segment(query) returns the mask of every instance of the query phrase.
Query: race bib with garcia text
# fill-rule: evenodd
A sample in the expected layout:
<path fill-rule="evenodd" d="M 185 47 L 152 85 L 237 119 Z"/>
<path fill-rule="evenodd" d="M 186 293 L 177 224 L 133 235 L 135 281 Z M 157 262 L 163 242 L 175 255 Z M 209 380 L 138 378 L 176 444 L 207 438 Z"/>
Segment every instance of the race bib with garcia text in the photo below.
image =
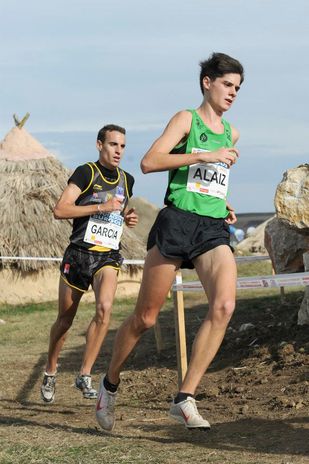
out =
<path fill-rule="evenodd" d="M 100 246 L 116 250 L 118 250 L 121 237 L 123 230 L 123 226 L 124 218 L 117 212 L 107 212 L 103 213 L 98 213 L 89 217 L 86 231 L 84 237 L 84 241 L 91 244 Z"/>
<path fill-rule="evenodd" d="M 197 163 L 189 166 L 188 173 L 187 186 L 186 190 L 192 192 L 205 194 L 222 199 L 226 199 L 228 191 L 229 169 L 225 163 Z M 196 148 L 192 148 L 192 153 L 203 152 L 209 152 L 209 150 L 203 150 Z"/>

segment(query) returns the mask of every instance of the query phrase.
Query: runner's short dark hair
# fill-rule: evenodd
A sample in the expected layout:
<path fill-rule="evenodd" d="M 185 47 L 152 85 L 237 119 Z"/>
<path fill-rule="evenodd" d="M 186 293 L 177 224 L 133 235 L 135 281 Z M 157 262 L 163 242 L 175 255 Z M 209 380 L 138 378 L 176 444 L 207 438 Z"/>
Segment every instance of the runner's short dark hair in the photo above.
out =
<path fill-rule="evenodd" d="M 244 69 L 239 61 L 223 53 L 214 53 L 206 60 L 200 62 L 201 71 L 200 72 L 200 87 L 203 95 L 204 94 L 203 85 L 203 80 L 207 75 L 212 82 L 217 78 L 229 73 L 234 73 L 240 75 L 241 79 L 240 83 L 242 83 L 244 79 Z"/>
<path fill-rule="evenodd" d="M 117 125 L 111 124 L 107 124 L 109 125 L 106 125 L 100 129 L 97 136 L 97 140 L 103 142 L 105 141 L 106 132 L 116 131 L 121 133 L 125 135 L 126 133 L 126 132 L 125 128 L 122 127 Z"/>

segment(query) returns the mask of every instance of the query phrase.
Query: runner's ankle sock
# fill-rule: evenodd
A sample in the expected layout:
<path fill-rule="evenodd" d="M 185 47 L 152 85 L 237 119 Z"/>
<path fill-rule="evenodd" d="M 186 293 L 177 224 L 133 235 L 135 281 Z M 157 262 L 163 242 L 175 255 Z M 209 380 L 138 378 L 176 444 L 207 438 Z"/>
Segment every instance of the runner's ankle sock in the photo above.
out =
<path fill-rule="evenodd" d="M 117 384 L 113 384 L 108 380 L 106 374 L 103 381 L 103 382 L 105 389 L 112 393 L 115 393 L 117 390 L 120 383 L 120 379 L 119 382 Z"/>
<path fill-rule="evenodd" d="M 45 371 L 44 375 L 47 376 L 51 376 L 52 377 L 56 376 L 57 372 L 57 370 L 53 373 L 48 373 Z"/>
<path fill-rule="evenodd" d="M 179 403 L 185 400 L 189 397 L 195 398 L 194 397 L 192 394 L 183 392 L 177 392 L 179 393 L 175 396 L 174 401 L 175 404 Z"/>

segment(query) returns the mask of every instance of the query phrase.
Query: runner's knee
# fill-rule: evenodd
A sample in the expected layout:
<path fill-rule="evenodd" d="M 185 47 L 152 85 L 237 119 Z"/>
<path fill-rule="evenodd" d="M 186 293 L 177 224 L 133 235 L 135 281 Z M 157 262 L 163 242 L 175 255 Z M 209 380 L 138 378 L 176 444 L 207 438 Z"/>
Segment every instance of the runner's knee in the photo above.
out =
<path fill-rule="evenodd" d="M 214 321 L 220 324 L 224 324 L 224 325 L 228 323 L 232 316 L 235 308 L 235 300 L 233 299 L 225 299 L 223 300 L 215 303 L 213 307 L 212 318 Z"/>
<path fill-rule="evenodd" d="M 96 310 L 95 319 L 97 323 L 104 324 L 109 323 L 111 313 L 112 309 L 112 301 L 110 300 L 102 300 L 96 303 Z"/>
<path fill-rule="evenodd" d="M 134 316 L 134 324 L 136 328 L 139 332 L 144 332 L 149 329 L 153 327 L 155 325 L 157 317 L 157 314 L 149 311 L 145 311 L 137 315 L 136 313 Z"/>
<path fill-rule="evenodd" d="M 64 333 L 68 331 L 72 325 L 74 318 L 74 316 L 65 314 L 60 316 L 59 316 L 56 322 L 56 323 L 60 328 L 62 333 Z"/>

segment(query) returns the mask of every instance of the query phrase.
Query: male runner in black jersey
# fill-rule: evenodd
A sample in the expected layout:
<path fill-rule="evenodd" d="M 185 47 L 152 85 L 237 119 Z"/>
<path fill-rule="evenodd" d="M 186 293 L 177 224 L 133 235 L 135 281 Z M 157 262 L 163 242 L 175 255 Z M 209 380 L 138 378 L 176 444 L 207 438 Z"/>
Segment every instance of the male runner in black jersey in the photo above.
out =
<path fill-rule="evenodd" d="M 134 178 L 118 167 L 125 149 L 125 129 L 115 125 L 107 125 L 100 130 L 97 137 L 97 148 L 99 152 L 99 160 L 79 166 L 68 180 L 68 184 L 54 208 L 55 219 L 73 219 L 73 228 L 69 245 L 65 252 L 60 268 L 61 273 L 59 285 L 59 309 L 58 316 L 50 331 L 48 359 L 41 389 L 42 400 L 47 403 L 54 402 L 57 365 L 57 361 L 68 331 L 72 324 L 82 296 L 91 283 L 95 294 L 96 306 L 95 315 L 91 321 L 86 334 L 86 343 L 80 372 L 75 381 L 75 386 L 82 391 L 84 397 L 90 399 L 97 397 L 97 391 L 92 388 L 91 370 L 108 330 L 113 301 L 117 285 L 117 277 L 122 261 L 120 253 L 120 240 L 124 222 L 129 227 L 134 227 L 138 220 L 134 208 L 128 209 L 128 201 L 132 194 Z"/>

